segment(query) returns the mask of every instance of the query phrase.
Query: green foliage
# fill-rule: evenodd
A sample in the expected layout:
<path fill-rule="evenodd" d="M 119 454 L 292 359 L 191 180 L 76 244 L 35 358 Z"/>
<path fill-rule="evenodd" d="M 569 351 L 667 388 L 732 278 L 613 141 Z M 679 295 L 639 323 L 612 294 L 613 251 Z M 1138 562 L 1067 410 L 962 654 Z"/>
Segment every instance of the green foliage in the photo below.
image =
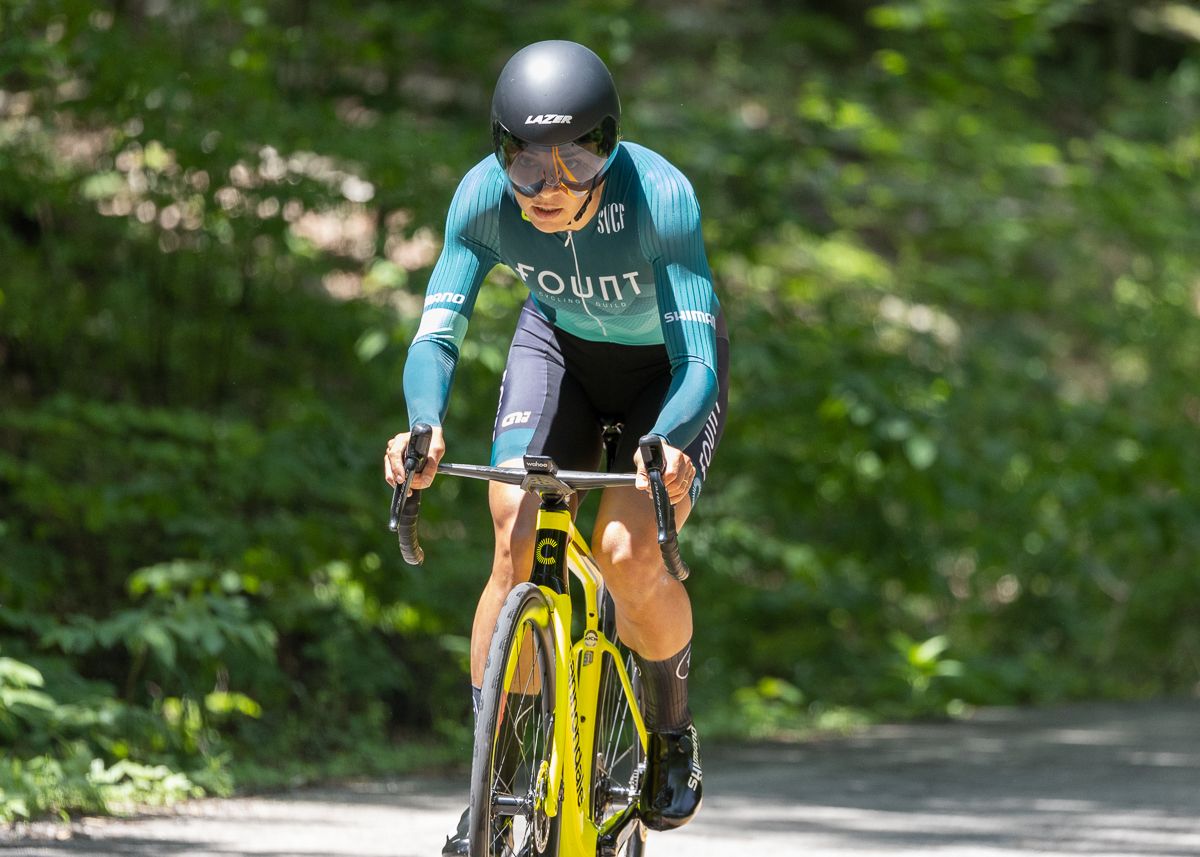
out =
<path fill-rule="evenodd" d="M 1200 677 L 1200 510 L 1195 366 L 1199 365 L 1200 63 L 1191 4 L 1089 0 L 894 0 L 845 4 L 534 2 L 520 17 L 490 0 L 445 4 L 282 0 L 106 4 L 20 0 L 0 5 L 0 732 L 0 818 L 89 809 L 260 785 L 467 756 L 466 634 L 492 551 L 484 488 L 441 480 L 423 512 L 428 566 L 404 568 L 385 530 L 379 452 L 405 421 L 399 379 L 450 196 L 460 175 L 489 150 L 486 111 L 494 75 L 537 19 L 539 36 L 585 40 L 609 60 L 623 95 L 625 136 L 663 152 L 692 178 L 734 346 L 731 421 L 701 502 L 684 535 L 697 621 L 693 693 L 704 727 L 727 734 L 794 734 L 886 716 L 955 715 L 971 705 L 1191 692 Z M 514 275 L 497 270 L 479 297 L 447 427 L 454 460 L 485 460 L 498 380 L 522 290 Z"/>
<path fill-rule="evenodd" d="M 47 661 L 47 671 L 64 696 L 59 700 L 43 690 L 48 684 L 43 672 L 31 665 L 8 657 L 0 658 L 0 739 L 13 750 L 0 767 L 0 822 L 71 810 L 115 811 L 145 804 L 165 802 L 202 794 L 201 782 L 215 793 L 228 789 L 227 778 L 217 770 L 195 769 L 192 776 L 162 764 L 149 765 L 135 761 L 133 757 L 154 758 L 172 743 L 178 744 L 182 733 L 172 734 L 159 719 L 117 701 L 109 688 L 80 679 L 63 660 Z M 96 752 L 101 748 L 116 762 L 109 763 Z"/>

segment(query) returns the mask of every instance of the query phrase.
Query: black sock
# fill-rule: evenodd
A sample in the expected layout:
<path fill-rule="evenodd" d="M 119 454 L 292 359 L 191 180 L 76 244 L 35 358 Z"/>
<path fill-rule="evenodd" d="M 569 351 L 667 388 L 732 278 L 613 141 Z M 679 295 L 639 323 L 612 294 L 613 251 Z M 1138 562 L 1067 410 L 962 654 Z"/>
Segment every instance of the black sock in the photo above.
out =
<path fill-rule="evenodd" d="M 635 660 L 641 673 L 644 699 L 643 715 L 648 730 L 658 732 L 682 732 L 693 721 L 688 706 L 688 677 L 690 666 L 691 642 L 673 657 L 660 661 L 649 661 L 634 653 Z"/>

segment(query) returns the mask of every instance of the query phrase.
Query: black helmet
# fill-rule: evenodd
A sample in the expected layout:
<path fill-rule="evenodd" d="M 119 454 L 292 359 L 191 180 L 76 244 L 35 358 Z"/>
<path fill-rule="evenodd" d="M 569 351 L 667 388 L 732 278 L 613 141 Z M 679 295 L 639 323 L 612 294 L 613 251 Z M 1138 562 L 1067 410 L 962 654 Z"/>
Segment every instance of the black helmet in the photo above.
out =
<path fill-rule="evenodd" d="M 574 191 L 592 190 L 604 175 L 616 150 L 621 106 L 612 77 L 602 60 L 588 48 L 570 41 L 554 40 L 535 43 L 517 52 L 503 68 L 494 93 L 491 112 L 493 140 L 497 157 L 516 189 L 529 197 L 537 194 L 543 185 L 559 183 Z"/>

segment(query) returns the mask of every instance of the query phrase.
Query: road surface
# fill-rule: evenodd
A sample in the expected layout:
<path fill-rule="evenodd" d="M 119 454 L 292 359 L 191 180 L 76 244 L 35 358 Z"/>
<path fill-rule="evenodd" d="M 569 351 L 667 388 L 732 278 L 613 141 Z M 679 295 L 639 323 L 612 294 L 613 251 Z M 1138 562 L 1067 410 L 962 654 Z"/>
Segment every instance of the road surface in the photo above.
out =
<path fill-rule="evenodd" d="M 706 749 L 705 804 L 697 820 L 682 830 L 651 836 L 647 853 L 655 857 L 711 857 L 731 855 L 829 857 L 896 855 L 944 855 L 948 857 L 1007 857 L 1018 854 L 1195 857 L 1200 854 L 1200 699 L 1167 702 L 1088 705 L 1036 710 L 984 709 L 967 722 L 880 726 L 854 736 L 818 739 L 796 744 Z M 0 851 L 30 857 L 77 855 L 144 857 L 435 857 L 465 804 L 464 782 L 442 778 L 418 777 L 254 798 L 194 801 L 172 810 L 133 819 L 84 819 L 67 828 L 45 825 L 0 834 Z"/>

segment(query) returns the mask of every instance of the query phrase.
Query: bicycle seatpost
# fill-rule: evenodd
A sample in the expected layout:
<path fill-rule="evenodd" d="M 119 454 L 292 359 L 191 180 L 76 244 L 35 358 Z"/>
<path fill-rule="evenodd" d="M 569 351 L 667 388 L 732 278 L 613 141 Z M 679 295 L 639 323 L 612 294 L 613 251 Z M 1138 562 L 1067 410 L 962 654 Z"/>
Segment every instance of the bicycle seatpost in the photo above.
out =
<path fill-rule="evenodd" d="M 391 507 L 389 530 L 397 533 L 403 559 L 410 565 L 417 566 L 423 563 L 424 553 L 419 544 L 417 527 L 421 490 L 410 490 L 412 480 L 425 466 L 432 437 L 432 428 L 426 424 L 420 423 L 412 427 L 404 459 L 405 480 L 395 487 Z"/>
<path fill-rule="evenodd" d="M 663 450 L 663 438 L 649 433 L 639 440 L 639 446 L 650 483 L 658 530 L 657 538 L 665 565 L 669 573 L 679 581 L 686 580 L 690 572 L 679 551 L 673 508 L 662 475 L 665 465 L 665 458 Z"/>

